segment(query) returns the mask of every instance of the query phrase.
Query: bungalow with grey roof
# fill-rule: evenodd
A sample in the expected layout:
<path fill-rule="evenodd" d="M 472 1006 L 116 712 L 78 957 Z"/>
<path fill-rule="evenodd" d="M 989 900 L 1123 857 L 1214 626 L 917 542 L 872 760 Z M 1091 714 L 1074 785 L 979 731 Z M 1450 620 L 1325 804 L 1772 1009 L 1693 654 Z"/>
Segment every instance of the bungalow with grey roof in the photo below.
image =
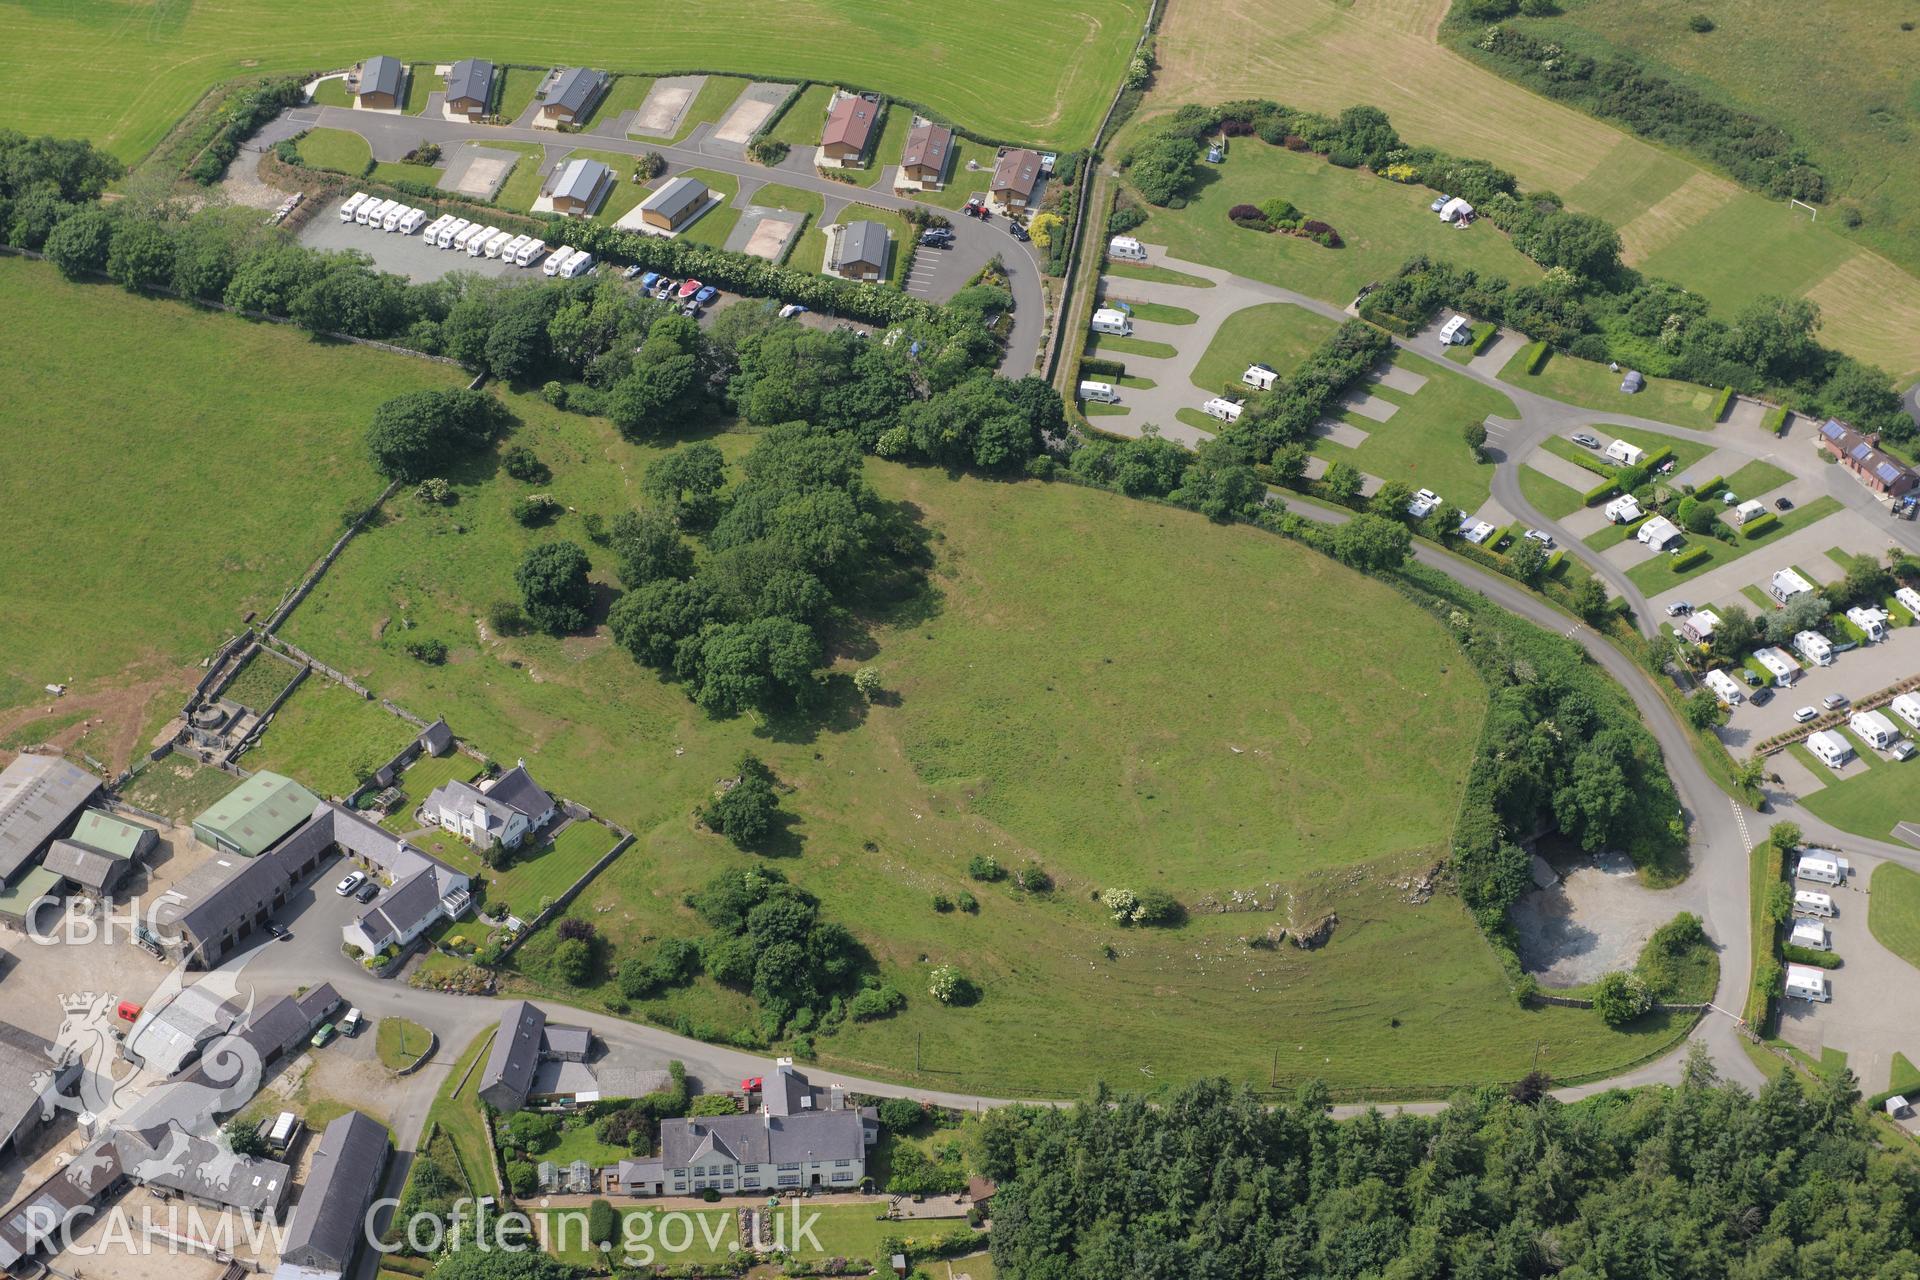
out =
<path fill-rule="evenodd" d="M 602 71 L 578 67 L 567 67 L 554 70 L 537 95 L 542 103 L 534 123 L 547 127 L 572 126 L 584 123 L 610 83 L 608 76 Z"/>
<path fill-rule="evenodd" d="M 444 109 L 447 114 L 464 116 L 471 120 L 485 115 L 490 102 L 494 77 L 494 66 L 489 60 L 468 58 L 453 64 L 446 78 Z"/>
<path fill-rule="evenodd" d="M 644 225 L 661 231 L 676 232 L 688 225 L 708 206 L 710 194 L 705 185 L 693 178 L 682 176 L 663 185 L 649 196 L 639 207 L 640 219 Z"/>
<path fill-rule="evenodd" d="M 870 220 L 857 220 L 840 226 L 834 242 L 831 265 L 832 274 L 851 280 L 871 281 L 884 279 L 888 268 L 891 244 L 890 234 L 886 225 Z"/>
<path fill-rule="evenodd" d="M 546 193 L 555 212 L 574 217 L 590 217 L 598 211 L 613 183 L 613 171 L 603 162 L 587 158 L 575 158 L 558 167 L 550 177 Z"/>
<path fill-rule="evenodd" d="M 406 84 L 408 72 L 405 64 L 389 56 L 381 55 L 367 59 L 360 68 L 356 88 L 356 106 L 364 109 L 397 110 L 404 105 Z"/>

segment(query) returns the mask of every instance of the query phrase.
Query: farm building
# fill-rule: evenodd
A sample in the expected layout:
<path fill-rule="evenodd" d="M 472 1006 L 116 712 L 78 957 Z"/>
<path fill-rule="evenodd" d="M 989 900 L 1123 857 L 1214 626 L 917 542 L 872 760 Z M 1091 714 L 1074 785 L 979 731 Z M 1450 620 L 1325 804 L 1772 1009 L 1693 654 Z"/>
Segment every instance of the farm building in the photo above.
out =
<path fill-rule="evenodd" d="M 453 64 L 446 78 L 445 109 L 449 113 L 461 115 L 474 119 L 486 114 L 490 102 L 494 76 L 494 66 L 489 60 L 468 58 Z"/>
<path fill-rule="evenodd" d="M 1878 437 L 1864 434 L 1838 419 L 1830 419 L 1820 427 L 1819 445 L 1849 469 L 1861 483 L 1878 494 L 1890 497 L 1902 497 L 1920 484 L 1920 475 L 1877 447 Z"/>
<path fill-rule="evenodd" d="M 101 790 L 100 781 L 90 773 L 56 756 L 21 754 L 0 773 L 0 883 L 12 883 L 37 860 L 55 838 L 72 830 L 72 825 Z"/>
<path fill-rule="evenodd" d="M 1868 641 L 1876 643 L 1884 640 L 1887 636 L 1889 616 L 1883 609 L 1873 606 L 1854 606 L 1846 610 L 1845 617 L 1865 635 Z"/>
<path fill-rule="evenodd" d="M 366 60 L 361 67 L 357 84 L 356 106 L 366 109 L 397 110 L 404 105 L 407 67 L 398 60 L 384 54 Z"/>
<path fill-rule="evenodd" d="M 824 125 L 818 152 L 820 163 L 836 167 L 854 167 L 861 163 L 871 141 L 880 111 L 878 102 L 856 94 L 841 94 L 831 105 Z"/>
<path fill-rule="evenodd" d="M 1605 447 L 1604 453 L 1607 458 L 1624 466 L 1638 466 L 1647 456 L 1645 450 L 1622 439 L 1611 440 Z"/>
<path fill-rule="evenodd" d="M 900 164 L 900 182 L 926 190 L 939 190 L 944 186 L 954 150 L 952 130 L 946 126 L 926 121 L 918 121 L 909 133 Z"/>
<path fill-rule="evenodd" d="M 648 197 L 639 207 L 641 219 L 647 226 L 670 232 L 678 231 L 691 222 L 708 204 L 710 197 L 708 189 L 697 180 L 689 177 L 679 177 L 665 184 Z"/>
<path fill-rule="evenodd" d="M 483 850 L 499 845 L 513 849 L 529 834 L 545 826 L 557 814 L 553 798 L 532 779 L 523 762 L 498 778 L 475 784 L 452 780 L 435 789 L 419 809 L 421 819 L 459 836 Z"/>
<path fill-rule="evenodd" d="M 1625 524 L 1641 518 L 1642 510 L 1636 497 L 1631 494 L 1622 494 L 1611 501 L 1603 508 L 1603 512 L 1610 521 L 1617 524 Z"/>
<path fill-rule="evenodd" d="M 1027 148 L 1010 148 L 1001 153 L 996 163 L 988 190 L 994 201 L 1010 212 L 1021 212 L 1028 208 L 1042 182 L 1042 162 L 1039 154 Z"/>
<path fill-rule="evenodd" d="M 1837 769 L 1854 757 L 1853 748 L 1843 736 L 1832 731 L 1822 730 L 1808 736 L 1807 748 L 1820 760 L 1831 768 Z"/>
<path fill-rule="evenodd" d="M 1889 705 L 1890 710 L 1916 729 L 1920 729 L 1920 697 L 1912 693 L 1904 693 L 1893 698 Z"/>
<path fill-rule="evenodd" d="M 212 848 L 250 858 L 257 857 L 311 817 L 320 799 L 304 786 L 275 772 L 263 771 L 250 777 L 195 819 L 192 826 L 195 837 Z"/>
<path fill-rule="evenodd" d="M 38 912 L 60 899 L 64 879 L 59 873 L 42 866 L 33 866 L 0 889 L 0 922 L 18 930 L 27 931 Z"/>
<path fill-rule="evenodd" d="M 1693 612 L 1681 620 L 1678 629 L 1681 635 L 1692 643 L 1704 645 L 1710 642 L 1714 633 L 1721 621 L 1719 616 L 1711 609 L 1702 608 Z"/>
<path fill-rule="evenodd" d="M 1831 665 L 1833 660 L 1833 647 L 1830 641 L 1818 632 L 1810 631 L 1800 631 L 1793 638 L 1794 649 L 1807 661 L 1817 666 Z"/>
<path fill-rule="evenodd" d="M 551 127 L 579 124 L 587 118 L 609 84 L 609 80 L 604 72 L 580 67 L 556 68 L 537 95 L 542 103 L 537 116 L 537 122 Z"/>
<path fill-rule="evenodd" d="M 886 225 L 870 220 L 858 220 L 843 225 L 837 234 L 832 259 L 832 273 L 845 279 L 871 281 L 885 279 L 891 248 L 891 237 Z"/>
<path fill-rule="evenodd" d="M 55 1113 L 52 1097 L 64 1093 L 76 1082 L 84 1065 L 73 1046 L 59 1046 L 10 1023 L 0 1022 L 0 1155 L 13 1155 L 21 1142 L 42 1124 L 42 1109 Z"/>
<path fill-rule="evenodd" d="M 1654 551 L 1660 551 L 1681 538 L 1680 530 L 1670 521 L 1664 517 L 1656 515 L 1644 522 L 1635 533 L 1636 539 Z"/>
<path fill-rule="evenodd" d="M 377 1191 L 392 1148 L 385 1127 L 359 1111 L 349 1110 L 326 1125 L 314 1152 L 299 1203 L 295 1207 L 281 1254 L 281 1271 L 296 1269 L 301 1277 L 341 1276 L 349 1270 L 363 1232 L 362 1223 Z"/>
<path fill-rule="evenodd" d="M 1849 719 L 1849 729 L 1873 747 L 1884 750 L 1889 748 L 1901 738 L 1900 732 L 1886 715 L 1876 710 L 1855 712 Z"/>
<path fill-rule="evenodd" d="M 1755 651 L 1754 658 L 1768 673 L 1774 684 L 1783 687 L 1790 686 L 1799 676 L 1800 666 L 1788 653 L 1777 647 L 1765 647 Z"/>
<path fill-rule="evenodd" d="M 1812 593 L 1814 588 L 1802 575 L 1792 568 L 1786 568 L 1777 571 L 1772 575 L 1767 587 L 1768 594 L 1781 605 L 1787 604 L 1799 596 Z"/>
<path fill-rule="evenodd" d="M 1722 669 L 1717 668 L 1707 672 L 1703 678 L 1704 685 L 1724 704 L 1734 707 L 1745 701 L 1745 695 L 1739 682 L 1735 680 Z"/>
<path fill-rule="evenodd" d="M 113 894 L 123 879 L 159 844 L 158 833 L 150 828 L 126 822 L 94 808 L 83 811 L 71 836 L 51 844 L 42 864 L 76 886 L 96 896 Z"/>
<path fill-rule="evenodd" d="M 550 179 L 547 193 L 554 211 L 572 217 L 590 217 L 598 210 L 613 182 L 613 171 L 603 162 L 587 158 L 575 158 L 556 169 Z"/>
<path fill-rule="evenodd" d="M 1242 374 L 1241 381 L 1245 385 L 1258 390 L 1271 390 L 1278 377 L 1277 371 L 1262 363 L 1256 363 L 1249 366 Z"/>
<path fill-rule="evenodd" d="M 506 1005 L 479 1081 L 478 1096 L 500 1111 L 520 1111 L 538 1091 L 542 1068 L 550 1064 L 579 1065 L 582 1069 L 592 1049 L 593 1036 L 586 1028 L 548 1023 L 543 1010 L 524 1000 Z M 545 1097 L 576 1096 L 581 1092 L 595 1092 L 598 1088 L 580 1089 L 580 1083 L 593 1077 L 556 1070 L 547 1072 Z"/>

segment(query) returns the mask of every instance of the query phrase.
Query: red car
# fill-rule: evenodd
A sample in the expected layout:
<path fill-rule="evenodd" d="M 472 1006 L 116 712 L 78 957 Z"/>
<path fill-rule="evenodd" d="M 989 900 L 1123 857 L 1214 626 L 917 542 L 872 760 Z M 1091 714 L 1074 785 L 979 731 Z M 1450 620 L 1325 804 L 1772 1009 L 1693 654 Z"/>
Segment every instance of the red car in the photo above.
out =
<path fill-rule="evenodd" d="M 750 1093 L 761 1091 L 763 1087 L 763 1077 L 754 1077 L 741 1080 L 741 1088 L 744 1093 Z"/>
<path fill-rule="evenodd" d="M 703 286 L 697 279 L 689 278 L 679 286 L 677 296 L 678 300 L 684 301 L 695 295 Z"/>

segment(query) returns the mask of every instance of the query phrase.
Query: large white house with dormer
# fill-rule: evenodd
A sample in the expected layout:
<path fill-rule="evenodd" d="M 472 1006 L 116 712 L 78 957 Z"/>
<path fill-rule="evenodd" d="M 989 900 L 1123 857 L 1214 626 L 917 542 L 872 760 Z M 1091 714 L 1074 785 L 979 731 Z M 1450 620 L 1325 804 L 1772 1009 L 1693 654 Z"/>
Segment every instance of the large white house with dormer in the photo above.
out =
<path fill-rule="evenodd" d="M 497 846 L 513 848 L 553 820 L 557 811 L 553 798 L 534 781 L 521 760 L 514 769 L 494 779 L 475 784 L 455 780 L 447 782 L 430 793 L 418 812 L 421 819 L 464 839 L 482 851 Z"/>
<path fill-rule="evenodd" d="M 862 1186 L 867 1153 L 879 1134 L 874 1109 L 850 1107 L 840 1086 L 818 1089 L 794 1068 L 792 1058 L 780 1058 L 763 1085 L 759 1109 L 740 1115 L 667 1119 L 661 1123 L 660 1155 L 653 1159 L 622 1161 L 613 1171 L 620 1191 L 633 1196 L 687 1195 L 705 1192 L 764 1194 L 803 1189 L 854 1190 Z"/>

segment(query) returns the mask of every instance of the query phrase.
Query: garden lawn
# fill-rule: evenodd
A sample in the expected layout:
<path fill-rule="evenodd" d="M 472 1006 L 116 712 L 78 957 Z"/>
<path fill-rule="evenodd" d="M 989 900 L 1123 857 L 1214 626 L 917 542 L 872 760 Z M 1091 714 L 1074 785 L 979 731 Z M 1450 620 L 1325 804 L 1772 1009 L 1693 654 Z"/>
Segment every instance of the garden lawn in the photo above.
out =
<path fill-rule="evenodd" d="M 819 145 L 828 110 L 835 91 L 831 84 L 817 83 L 808 86 L 788 107 L 768 133 L 771 139 L 784 142 L 797 154 L 805 158 L 810 165 L 813 153 Z M 895 113 L 890 109 L 889 118 Z"/>
<path fill-rule="evenodd" d="M 677 143 L 684 141 L 698 125 L 717 122 L 752 81 L 743 78 L 710 74 L 687 108 L 678 129 L 668 142 Z"/>
<path fill-rule="evenodd" d="M 1127 261 L 1109 261 L 1104 268 L 1104 276 L 1200 288 L 1213 288 L 1215 282 L 1200 276 L 1150 264 Z"/>
<path fill-rule="evenodd" d="M 435 789 L 449 781 L 471 782 L 483 772 L 479 763 L 455 749 L 444 756 L 421 755 L 402 774 L 396 783 L 407 799 L 399 810 L 381 824 L 390 830 L 401 833 L 416 829 L 415 811 Z"/>
<path fill-rule="evenodd" d="M 1261 362 L 1287 376 L 1337 329 L 1336 323 L 1305 309 L 1285 303 L 1270 303 L 1241 310 L 1227 317 L 1195 367 L 1192 384 L 1215 395 L 1228 386 L 1245 389 L 1239 380 L 1248 366 Z M 1123 288 L 1113 290 L 1123 296 Z"/>
<path fill-rule="evenodd" d="M 732 203 L 738 191 L 738 179 L 732 175 L 710 170 L 690 169 L 674 175 L 695 177 L 706 185 L 721 201 L 680 234 L 680 239 L 721 248 L 739 220 L 740 210 Z M 636 197 L 628 207 L 638 203 L 649 192 L 635 187 Z"/>
<path fill-rule="evenodd" d="M 494 203 L 500 207 L 526 213 L 541 193 L 541 176 L 539 172 L 545 149 L 538 144 L 488 141 L 479 145 L 490 148 L 517 152 L 522 157 L 516 162 L 494 198 Z"/>
<path fill-rule="evenodd" d="M 872 141 L 868 153 L 869 172 L 864 183 L 869 188 L 880 187 L 887 183 L 891 173 L 896 171 L 913 126 L 914 112 L 909 105 L 888 103 L 880 135 Z"/>
<path fill-rule="evenodd" d="M 1793 477 L 1790 473 L 1779 467 L 1761 460 L 1755 460 L 1744 465 L 1725 479 L 1723 488 L 1736 494 L 1742 501 L 1757 497 L 1791 481 Z"/>
<path fill-rule="evenodd" d="M 1556 520 L 1563 519 L 1584 507 L 1583 494 L 1559 481 L 1529 466 L 1522 466 L 1519 472 L 1519 484 L 1523 497 L 1545 517 Z"/>
<path fill-rule="evenodd" d="M 496 113 L 509 121 L 514 120 L 532 104 L 534 96 L 545 77 L 545 71 L 529 67 L 509 67 L 505 71 L 497 93 Z"/>
<path fill-rule="evenodd" d="M 642 75 L 621 75 L 614 78 L 609 88 L 595 108 L 589 126 L 619 119 L 622 114 L 635 110 L 643 103 L 654 81 L 654 77 Z"/>
<path fill-rule="evenodd" d="M 405 181 L 436 187 L 444 176 L 444 171 L 441 167 L 404 162 L 380 162 L 375 164 L 369 177 L 376 181 L 389 183 Z"/>
<path fill-rule="evenodd" d="M 328 128 L 318 128 L 310 131 L 295 144 L 302 162 L 310 167 L 331 170 L 355 177 L 365 174 L 372 163 L 371 148 L 363 136 L 352 131 Z"/>
<path fill-rule="evenodd" d="M 407 102 L 404 109 L 412 115 L 424 115 L 429 108 L 430 95 L 445 93 L 445 77 L 437 73 L 435 69 L 440 63 L 417 63 L 410 68 Z"/>
<path fill-rule="evenodd" d="M 1843 779 L 1834 777 L 1824 766 L 1815 765 L 1815 776 L 1828 780 L 1826 786 L 1800 800 L 1810 812 L 1840 828 L 1871 839 L 1888 840 L 1893 827 L 1901 821 L 1920 821 L 1920 770 L 1914 769 L 1914 761 L 1887 761 L 1856 738 L 1851 738 L 1857 754 L 1869 767 Z M 1876 897 L 1872 919 L 1876 936 L 1880 936 L 1880 909 Z M 1878 894 L 1880 873 L 1876 871 L 1873 888 Z M 1914 960 L 1916 952 L 1908 951 L 1907 957 Z M 1897 909 L 1892 916 L 1902 918 Z"/>
<path fill-rule="evenodd" d="M 1133 355 L 1152 358 L 1169 359 L 1178 355 L 1178 350 L 1169 344 L 1148 339 L 1114 334 L 1095 334 L 1087 350 L 1088 355 L 1096 357 L 1111 357 L 1115 355 Z"/>
<path fill-rule="evenodd" d="M 1131 301 L 1121 293 L 1115 300 L 1125 302 L 1130 312 L 1136 320 L 1177 325 L 1190 325 L 1198 322 L 1197 314 L 1185 308 L 1162 303 Z M 1104 299 L 1102 305 L 1108 305 Z"/>
<path fill-rule="evenodd" d="M 1779 524 L 1756 539 L 1749 539 L 1736 531 L 1732 544 L 1700 535 L 1686 535 L 1685 547 L 1705 546 L 1712 550 L 1712 555 L 1686 572 L 1677 574 L 1670 567 L 1671 557 L 1663 554 L 1644 561 L 1628 571 L 1628 577 L 1650 595 L 1657 594 L 1715 567 L 1740 558 L 1780 540 L 1784 535 L 1805 527 L 1841 509 L 1839 502 L 1829 496 L 1823 495 L 1789 512 L 1779 513 Z"/>
<path fill-rule="evenodd" d="M 582 876 L 615 845 L 617 837 L 605 827 L 590 821 L 577 821 L 568 825 L 556 838 L 539 843 L 531 849 L 517 854 L 506 871 L 490 873 L 489 878 L 495 900 L 504 897 L 519 913 L 529 918 L 549 899 L 556 898 Z"/>
<path fill-rule="evenodd" d="M 1383 480 L 1399 480 L 1414 488 L 1428 487 L 1469 513 L 1478 509 L 1489 497 L 1493 464 L 1476 461 L 1462 435 L 1464 426 L 1492 416 L 1518 418 L 1518 412 L 1506 395 L 1464 377 L 1448 366 L 1397 349 L 1390 362 L 1399 369 L 1428 379 L 1417 393 L 1409 394 L 1376 382 L 1360 384 L 1369 392 L 1402 407 L 1383 423 L 1348 410 L 1340 417 L 1369 435 L 1356 449 L 1319 436 L 1310 442 L 1311 451 L 1330 461 L 1343 460 Z"/>
<path fill-rule="evenodd" d="M 9 357 L 0 371 L 0 436 L 36 445 L 15 451 L 0 475 L 0 503 L 9 512 L 0 546 L 0 708 L 43 697 L 41 685 L 57 679 L 83 691 L 162 676 L 182 691 L 203 673 L 190 667 L 239 629 L 246 613 L 266 614 L 340 533 L 343 512 L 363 509 L 383 487 L 362 454 L 361 434 L 376 405 L 401 392 L 458 385 L 457 370 L 353 346 L 318 343 L 299 331 L 127 294 L 113 285 L 66 283 L 49 264 L 0 260 L 0 312 L 11 316 Z M 73 376 L 74 352 L 87 352 L 88 376 Z M 174 521 L 191 512 L 190 529 Z"/>
<path fill-rule="evenodd" d="M 621 1234 L 613 1256 L 637 1266 L 731 1263 L 738 1258 L 738 1230 L 733 1208 L 705 1210 L 664 1210 L 615 1204 L 621 1219 Z M 587 1208 L 536 1210 L 532 1215 L 543 1250 L 564 1262 L 599 1268 L 607 1266 L 608 1256 L 586 1241 Z M 622 1254 L 622 1241 L 634 1241 L 633 1251 Z"/>
<path fill-rule="evenodd" d="M 1874 869 L 1870 882 L 1869 926 L 1875 938 L 1884 946 L 1916 967 L 1920 967 L 1920 873 L 1894 863 L 1884 862 Z"/>
<path fill-rule="evenodd" d="M 247 769 L 269 769 L 296 779 L 323 795 L 347 795 L 419 735 L 416 727 L 342 686 L 317 674 L 309 676 L 278 710 L 270 724 L 243 758 Z"/>
<path fill-rule="evenodd" d="M 314 105 L 353 108 L 353 97 L 348 91 L 344 77 L 336 76 L 319 81 L 315 86 L 311 100 Z"/>
<path fill-rule="evenodd" d="M 1524 349 L 1504 366 L 1499 377 L 1513 385 L 1578 406 L 1600 410 L 1612 409 L 1697 430 L 1711 430 L 1716 424 L 1711 415 L 1720 390 L 1672 379 L 1647 377 L 1643 390 L 1631 395 L 1618 390 L 1624 373 L 1614 374 L 1603 364 L 1581 360 L 1557 351 L 1550 355 L 1540 374 L 1524 373 Z"/>
<path fill-rule="evenodd" d="M 586 1160 L 597 1168 L 633 1158 L 635 1153 L 629 1148 L 603 1143 L 597 1138 L 593 1119 L 583 1114 L 574 1117 L 573 1127 L 561 1130 L 555 1146 L 539 1154 L 538 1159 L 564 1165 L 580 1160 Z"/>
<path fill-rule="evenodd" d="M 1367 283 L 1389 278 L 1408 257 L 1423 252 L 1522 283 L 1540 278 L 1540 269 L 1513 248 L 1504 233 L 1484 221 L 1461 233 L 1440 222 L 1428 209 L 1432 192 L 1334 166 L 1315 154 L 1290 152 L 1250 137 L 1237 139 L 1223 166 L 1201 165 L 1201 180 L 1185 209 L 1154 209 L 1146 226 L 1133 233 L 1165 246 L 1177 258 L 1223 268 L 1344 305 Z M 1346 244 L 1330 250 L 1301 237 L 1244 230 L 1227 220 L 1227 209 L 1239 203 L 1257 203 L 1278 196 L 1290 200 L 1306 217 L 1332 224 Z"/>

